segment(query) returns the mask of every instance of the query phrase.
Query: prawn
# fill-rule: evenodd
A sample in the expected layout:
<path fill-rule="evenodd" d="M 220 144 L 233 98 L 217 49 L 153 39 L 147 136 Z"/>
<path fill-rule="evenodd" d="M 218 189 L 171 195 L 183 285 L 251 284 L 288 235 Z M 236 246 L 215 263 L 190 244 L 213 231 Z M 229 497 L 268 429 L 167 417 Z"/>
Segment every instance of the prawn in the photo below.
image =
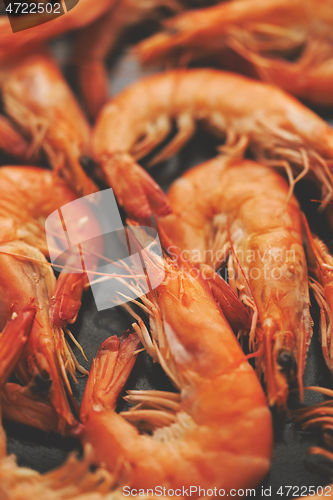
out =
<path fill-rule="evenodd" d="M 28 152 L 30 157 L 42 150 L 47 156 L 52 167 L 61 174 L 72 188 L 81 196 L 95 192 L 97 188 L 86 174 L 82 166 L 88 163 L 90 155 L 90 128 L 74 97 L 56 64 L 48 54 L 43 52 L 37 52 L 2 66 L 0 70 L 0 86 L 5 113 L 10 120 L 22 130 L 29 142 Z"/>
<path fill-rule="evenodd" d="M 322 189 L 323 199 L 322 206 L 326 206 L 333 194 L 333 178 L 330 165 L 333 155 L 333 129 L 314 113 L 279 89 L 264 83 L 250 80 L 244 77 L 225 72 L 207 69 L 188 70 L 175 70 L 150 76 L 126 88 L 104 107 L 97 121 L 93 134 L 93 156 L 100 169 L 100 175 L 114 190 L 119 202 L 125 209 L 131 219 L 147 221 L 151 215 L 164 216 L 170 211 L 164 195 L 157 185 L 137 163 L 169 136 L 173 121 L 177 125 L 178 133 L 154 158 L 149 164 L 154 164 L 173 156 L 193 134 L 196 120 L 205 121 L 218 136 L 226 137 L 226 143 L 218 149 L 226 154 L 241 156 L 248 145 L 255 158 L 268 164 L 285 168 L 290 182 L 289 199 L 297 181 L 309 172 L 316 178 Z M 292 168 L 297 176 L 293 178 Z"/>
<path fill-rule="evenodd" d="M 327 366 L 333 375 L 333 335 L 332 326 L 333 316 L 333 258 L 325 244 L 317 236 L 312 235 L 304 217 L 304 223 L 307 240 L 307 249 L 310 271 L 312 276 L 310 284 L 315 296 L 317 302 L 320 308 L 320 337 L 323 355 Z"/>
<path fill-rule="evenodd" d="M 216 270 L 227 266 L 229 283 L 242 300 L 253 312 L 253 318 L 248 345 L 260 355 L 257 359 L 257 371 L 265 375 L 269 405 L 286 406 L 289 384 L 297 377 L 301 395 L 303 391 L 303 374 L 305 366 L 305 358 L 312 334 L 306 257 L 302 245 L 303 232 L 301 212 L 296 200 L 293 196 L 286 205 L 288 186 L 284 179 L 270 168 L 247 160 L 231 160 L 220 156 L 188 171 L 179 179 L 174 182 L 167 196 L 173 213 L 159 222 L 174 244 L 187 254 L 190 263 L 201 263 Z"/>
<path fill-rule="evenodd" d="M 142 0 L 138 2 L 137 0 L 118 0 L 107 14 L 85 28 L 78 36 L 75 43 L 73 59 L 73 63 L 76 68 L 79 88 L 85 104 L 90 116 L 96 118 L 102 106 L 107 102 L 109 83 L 104 61 L 108 54 L 113 51 L 123 32 L 130 27 L 140 22 L 149 18 L 158 16 L 158 11 L 162 9 L 167 9 L 171 12 L 179 12 L 182 8 L 177 0 Z"/>
<path fill-rule="evenodd" d="M 21 383 L 43 396 L 48 396 L 57 414 L 57 430 L 63 433 L 68 423 L 69 428 L 77 424 L 70 410 L 65 392 L 64 384 L 71 395 L 71 388 L 66 374 L 67 370 L 75 377 L 75 369 L 78 364 L 64 337 L 63 326 L 75 320 L 80 304 L 81 295 L 87 280 L 85 273 L 79 274 L 65 273 L 60 275 L 57 287 L 54 274 L 43 255 L 48 256 L 44 225 L 46 217 L 60 206 L 76 199 L 75 193 L 71 191 L 63 180 L 46 170 L 30 167 L 11 167 L 0 168 L 0 268 L 1 272 L 0 295 L 0 321 L 2 325 L 12 317 L 18 314 L 27 303 L 31 302 L 37 309 L 30 336 L 16 370 Z M 85 235 L 97 225 L 92 215 L 85 212 Z M 81 228 L 76 221 L 69 221 L 68 230 L 74 231 L 80 241 Z M 61 242 L 56 233 L 48 243 L 58 249 Z M 87 266 L 93 269 L 96 257 L 92 256 Z"/>
<path fill-rule="evenodd" d="M 91 445 L 85 446 L 83 459 L 79 460 L 73 452 L 60 468 L 43 475 L 31 469 L 17 466 L 15 455 L 7 456 L 6 451 L 6 438 L 1 422 L 1 410 L 0 413 L 0 499 L 5 500 L 20 500 L 31 496 L 37 500 L 97 500 L 117 500 L 123 496 L 121 486 L 116 482 L 115 477 L 101 466 L 92 473 L 91 466 L 94 460 L 94 454 Z M 18 314 L 9 320 L 0 336 L 0 393 L 7 386 L 6 382 L 14 370 L 26 343 L 33 325 L 36 310 L 36 306 L 25 306 Z M 39 419 L 38 407 L 33 409 L 36 419 Z M 149 496 L 146 499 L 155 500 L 155 497 Z M 15 343 L 11 342 L 15 335 Z"/>
<path fill-rule="evenodd" d="M 85 428 L 82 435 L 83 442 L 92 444 L 98 464 L 103 463 L 112 473 L 116 470 L 120 480 L 132 487 L 145 490 L 160 485 L 168 489 L 196 487 L 221 489 L 253 487 L 267 474 L 270 462 L 272 441 L 272 428 L 271 417 L 261 385 L 204 279 L 191 273 L 192 268 L 184 262 L 180 268 L 167 256 L 163 257 L 151 254 L 144 256 L 149 276 L 164 270 L 164 280 L 156 289 L 141 297 L 141 307 L 149 315 L 150 333 L 141 318 L 128 307 L 136 321 L 133 327 L 148 353 L 159 362 L 180 393 L 153 391 L 131 391 L 126 399 L 136 405 L 132 410 L 118 414 L 114 410 L 116 400 L 123 386 L 122 376 L 139 348 L 135 337 L 129 337 L 124 348 L 114 336 L 103 343 L 91 368 L 80 409 L 80 419 Z M 148 430 L 151 435 L 141 434 L 135 427 L 136 423 L 143 430 Z M 137 282 L 134 290 L 139 291 L 141 283 Z M 191 497 L 198 497 L 191 489 Z M 142 245 L 142 234 L 137 238 Z"/>
<path fill-rule="evenodd" d="M 163 60 L 177 59 L 181 54 L 189 59 L 202 58 L 208 54 L 216 56 L 223 64 L 225 47 L 230 47 L 251 63 L 261 79 L 275 84 L 287 91 L 314 104 L 328 106 L 333 104 L 331 88 L 333 80 L 332 40 L 333 10 L 332 3 L 325 0 L 310 0 L 306 2 L 299 0 L 273 0 L 268 2 L 264 0 L 233 0 L 215 6 L 181 14 L 165 23 L 166 30 L 142 42 L 137 48 L 136 53 L 142 62 L 159 62 Z"/>

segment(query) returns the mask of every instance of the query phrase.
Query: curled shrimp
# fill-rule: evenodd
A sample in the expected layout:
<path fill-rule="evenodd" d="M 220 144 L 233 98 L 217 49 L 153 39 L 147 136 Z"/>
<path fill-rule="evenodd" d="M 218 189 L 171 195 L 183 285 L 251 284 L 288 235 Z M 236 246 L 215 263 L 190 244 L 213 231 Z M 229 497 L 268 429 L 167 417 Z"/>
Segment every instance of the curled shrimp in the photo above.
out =
<path fill-rule="evenodd" d="M 107 72 L 104 61 L 107 56 L 115 47 L 121 36 L 125 30 L 142 21 L 151 18 L 159 17 L 158 12 L 165 9 L 173 13 L 181 11 L 181 6 L 177 0 L 145 0 L 139 2 L 135 0 L 118 0 L 107 14 L 85 28 L 78 36 L 75 45 L 73 59 L 73 63 L 77 69 L 78 82 L 83 99 L 90 116 L 96 118 L 102 106 L 107 102 L 109 85 Z"/>
<path fill-rule="evenodd" d="M 21 382 L 44 397 L 48 396 L 58 416 L 57 431 L 64 432 L 67 424 L 72 427 L 76 422 L 69 407 L 64 386 L 72 394 L 66 371 L 70 371 L 74 377 L 75 369 L 78 364 L 64 337 L 63 326 L 75 320 L 80 304 L 81 295 L 87 279 L 85 274 L 61 273 L 57 289 L 54 274 L 43 255 L 48 256 L 44 225 L 46 217 L 63 205 L 76 199 L 75 193 L 69 189 L 64 181 L 46 170 L 30 167 L 10 167 L 0 168 L 0 266 L 1 272 L 0 295 L 0 316 L 2 325 L 14 315 L 18 315 L 27 302 L 36 306 L 37 310 L 29 338 L 16 370 Z M 84 213 L 86 220 L 86 230 L 95 227 L 96 222 L 90 214 Z M 48 243 L 58 248 L 60 244 L 67 246 L 54 235 Z M 76 220 L 71 222 L 71 228 L 79 237 L 81 229 Z M 88 265 L 93 268 L 92 260 Z"/>
<path fill-rule="evenodd" d="M 30 497 L 40 500 L 113 500 L 123 498 L 122 487 L 115 476 L 102 467 L 97 468 L 93 473 L 90 468 L 95 459 L 94 453 L 90 444 L 84 447 L 84 456 L 80 461 L 73 452 L 61 467 L 44 475 L 40 474 L 34 470 L 17 466 L 15 455 L 6 456 L 6 438 L 4 430 L 1 424 L 1 417 L 2 403 L 0 409 L 0 499 L 5 500 L 19 500 Z M 36 306 L 26 306 L 19 312 L 17 316 L 9 320 L 0 336 L 0 394 L 4 389 L 8 379 L 15 369 L 33 326 Z M 39 418 L 38 412 L 40 408 L 38 406 L 32 410 L 35 414 L 35 419 Z M 146 500 L 156 500 L 154 496 L 146 496 Z M 15 335 L 15 343 L 11 342 Z"/>
<path fill-rule="evenodd" d="M 158 485 L 173 489 L 200 486 L 204 488 L 254 487 L 266 474 L 270 463 L 272 439 L 271 417 L 258 379 L 243 353 L 231 329 L 214 299 L 205 280 L 191 274 L 191 268 L 185 263 L 181 269 L 167 257 L 148 256 L 147 267 L 150 276 L 164 268 L 165 279 L 156 289 L 141 297 L 141 307 L 149 317 L 150 331 L 135 311 L 130 312 L 137 321 L 133 327 L 148 353 L 159 362 L 180 393 L 153 391 L 131 391 L 126 399 L 136 405 L 132 410 L 118 414 L 114 410 L 116 399 L 122 389 L 129 364 L 138 350 L 138 342 L 133 334 L 120 346 L 117 338 L 112 337 L 103 343 L 91 368 L 80 410 L 80 418 L 84 426 L 83 440 L 93 445 L 98 463 L 103 463 L 112 472 L 116 470 L 120 480 L 134 488 L 153 488 Z M 150 434 L 140 434 L 135 424 L 142 430 L 148 430 Z M 191 497 L 198 496 L 191 490 Z M 140 290 L 139 282 L 134 289 Z"/>
<path fill-rule="evenodd" d="M 162 226 L 175 244 L 186 253 L 190 262 L 200 262 L 216 270 L 227 266 L 229 283 L 244 303 L 252 310 L 253 318 L 249 339 L 249 347 L 258 352 L 257 367 L 259 373 L 264 373 L 269 403 L 286 407 L 289 385 L 296 377 L 302 395 L 303 389 L 303 376 L 306 354 L 312 334 L 312 325 L 309 309 L 309 298 L 307 265 L 302 243 L 303 233 L 301 213 L 297 201 L 293 196 L 286 205 L 288 186 L 284 179 L 270 168 L 245 160 L 230 160 L 220 156 L 188 171 L 172 185 L 167 197 L 173 213 L 161 221 Z"/>
<path fill-rule="evenodd" d="M 137 163 L 169 136 L 173 121 L 177 124 L 178 132 L 168 145 L 157 154 L 150 164 L 154 164 L 170 157 L 193 135 L 197 119 L 206 122 L 213 131 L 226 138 L 226 142 L 219 150 L 224 153 L 239 156 L 249 146 L 254 156 L 270 165 L 286 168 L 290 184 L 290 198 L 295 182 L 309 172 L 317 179 L 322 189 L 324 207 L 333 195 L 333 177 L 329 166 L 333 153 L 333 131 L 327 123 L 280 89 L 233 74 L 206 69 L 185 70 L 176 70 L 148 77 L 126 88 L 104 107 L 97 121 L 93 136 L 94 158 L 101 168 L 101 174 L 113 188 L 120 204 L 124 206 L 130 217 L 137 220 L 148 220 L 152 213 L 161 216 L 168 214 L 168 205 L 162 192 L 157 185 Z M 292 170 L 298 175 L 294 179 Z"/>
<path fill-rule="evenodd" d="M 333 67 L 331 34 L 333 22 L 333 5 L 325 0 L 310 0 L 306 2 L 299 0 L 274 0 L 267 2 L 263 0 L 235 0 L 199 10 L 181 14 L 165 23 L 166 30 L 142 42 L 135 51 L 143 62 L 160 62 L 161 59 L 174 60 L 180 57 L 189 59 L 203 57 L 209 54 L 216 56 L 223 62 L 223 50 L 228 46 L 239 53 L 252 64 L 261 79 L 274 83 L 287 91 L 315 104 L 326 105 L 333 105 L 331 88 L 333 80 Z"/>
<path fill-rule="evenodd" d="M 56 64 L 48 54 L 43 52 L 29 54 L 29 55 L 2 66 L 0 70 L 0 86 L 5 113 L 21 130 L 29 144 L 29 157 L 36 155 L 40 150 L 44 152 L 53 168 L 61 173 L 71 187 L 80 195 L 88 194 L 97 190 L 81 166 L 86 164 L 90 156 L 90 128 L 74 97 Z"/>

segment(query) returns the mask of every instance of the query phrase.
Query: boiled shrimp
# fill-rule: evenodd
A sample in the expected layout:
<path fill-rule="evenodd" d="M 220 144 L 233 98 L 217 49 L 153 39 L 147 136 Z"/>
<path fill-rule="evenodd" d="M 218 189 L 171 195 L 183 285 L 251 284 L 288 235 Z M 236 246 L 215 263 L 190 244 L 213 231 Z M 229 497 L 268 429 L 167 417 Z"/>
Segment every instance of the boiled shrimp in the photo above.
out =
<path fill-rule="evenodd" d="M 93 136 L 94 159 L 100 165 L 101 175 L 114 190 L 120 204 L 124 206 L 130 217 L 137 220 L 148 220 L 152 213 L 159 216 L 165 215 L 170 211 L 165 197 L 157 185 L 137 163 L 169 136 L 173 120 L 178 128 L 178 133 L 164 149 L 156 155 L 150 165 L 171 157 L 192 136 L 197 119 L 206 122 L 219 136 L 226 137 L 226 143 L 219 149 L 226 154 L 241 156 L 248 145 L 256 158 L 270 165 L 283 167 L 287 172 L 290 184 L 290 198 L 295 182 L 309 172 L 316 178 L 322 189 L 324 207 L 333 196 L 333 177 L 329 166 L 333 156 L 333 131 L 327 123 L 287 94 L 272 86 L 229 73 L 206 69 L 186 70 L 177 70 L 151 76 L 133 84 L 119 94 L 104 107 L 97 121 Z M 297 173 L 295 179 L 292 170 Z"/>
<path fill-rule="evenodd" d="M 116 482 L 116 478 L 105 469 L 101 467 L 92 472 L 91 467 L 95 457 L 91 445 L 85 446 L 83 459 L 81 460 L 73 453 L 60 468 L 46 474 L 42 475 L 35 471 L 27 468 L 18 466 L 14 455 L 6 456 L 6 438 L 1 422 L 1 410 L 0 412 L 0 499 L 5 500 L 19 500 L 30 497 L 41 500 L 116 500 L 122 497 L 122 485 Z M 0 393 L 4 390 L 6 382 L 15 369 L 29 336 L 33 324 L 36 311 L 36 306 L 25 306 L 18 314 L 9 320 L 0 336 Z M 38 418 L 39 406 L 34 409 L 36 418 Z M 156 498 L 148 495 L 147 499 L 153 500 Z M 15 335 L 15 343 L 11 342 Z"/>
<path fill-rule="evenodd" d="M 142 297 L 141 307 L 148 315 L 151 333 L 134 310 L 132 314 L 137 321 L 133 327 L 148 353 L 159 362 L 180 393 L 172 393 L 157 391 L 130 391 L 127 399 L 136 405 L 132 410 L 118 414 L 114 411 L 116 400 L 123 386 L 122 373 L 128 371 L 128 366 L 139 347 L 133 335 L 121 345 L 116 337 L 112 337 L 103 343 L 91 368 L 80 411 L 80 417 L 84 427 L 83 440 L 93 445 L 98 463 L 102 463 L 112 472 L 116 470 L 120 481 L 124 480 L 130 487 L 146 489 L 160 485 L 168 489 L 196 487 L 224 489 L 254 487 L 266 474 L 270 463 L 272 439 L 271 418 L 260 383 L 211 293 L 207 283 L 202 278 L 191 275 L 191 267 L 185 264 L 181 269 L 167 257 L 147 255 L 148 274 L 165 272 L 164 281 L 146 296 Z M 151 435 L 141 434 L 133 424 L 149 431 Z M 141 286 L 138 282 L 134 287 L 138 292 Z M 198 496 L 191 490 L 192 498 Z"/>
<path fill-rule="evenodd" d="M 53 168 L 61 173 L 71 187 L 80 195 L 89 194 L 97 189 L 81 167 L 90 159 L 90 128 L 74 97 L 56 64 L 48 54 L 43 52 L 32 53 L 25 57 L 1 67 L 0 74 L 0 85 L 5 113 L 24 133 L 29 144 L 28 152 L 31 157 L 40 151 L 44 152 Z"/>
<path fill-rule="evenodd" d="M 304 222 L 307 238 L 307 249 L 309 264 L 311 275 L 311 287 L 321 311 L 320 318 L 320 337 L 324 359 L 329 370 L 333 373 L 333 292 L 333 257 L 330 253 L 326 245 L 317 236 L 312 235 L 305 220 Z"/>
<path fill-rule="evenodd" d="M 82 96 L 91 117 L 96 118 L 102 106 L 107 102 L 109 85 L 107 72 L 104 61 L 106 57 L 115 47 L 121 36 L 125 30 L 142 21 L 151 18 L 158 17 L 158 12 L 162 7 L 173 13 L 181 11 L 181 4 L 176 0 L 146 0 L 142 1 L 132 0 L 118 0 L 107 14 L 96 21 L 83 30 L 78 36 L 75 45 L 73 59 L 73 63 L 77 69 L 78 82 Z"/>
<path fill-rule="evenodd" d="M 286 407 L 289 383 L 296 379 L 302 394 L 305 357 L 312 334 L 309 300 L 307 265 L 302 243 L 303 234 L 301 213 L 296 199 L 292 197 L 286 206 L 288 185 L 280 175 L 268 167 L 245 160 L 229 160 L 223 157 L 218 157 L 192 169 L 173 184 L 168 194 L 168 199 L 173 213 L 160 222 L 172 240 L 184 253 L 192 264 L 202 263 L 216 270 L 227 266 L 229 281 L 234 290 L 251 310 L 253 319 L 249 339 L 250 348 L 258 352 L 257 370 L 265 375 L 269 403 Z"/>
<path fill-rule="evenodd" d="M 61 273 L 57 289 L 54 273 L 43 256 L 48 254 L 44 225 L 46 217 L 60 206 L 76 199 L 75 193 L 68 188 L 65 182 L 48 171 L 31 167 L 1 167 L 0 172 L 0 218 L 1 222 L 0 237 L 0 264 L 1 272 L 0 295 L 0 316 L 2 325 L 14 315 L 18 315 L 27 302 L 37 307 L 36 315 L 29 338 L 16 371 L 21 382 L 43 396 L 48 396 L 58 417 L 57 430 L 64 433 L 66 426 L 75 426 L 76 422 L 69 407 L 64 386 L 72 393 L 66 372 L 69 371 L 75 377 L 75 369 L 78 364 L 64 337 L 63 326 L 75 320 L 80 304 L 81 295 L 86 282 L 86 274 Z M 84 212 L 87 232 L 97 224 L 91 214 Z M 79 237 L 82 230 L 76 221 L 70 221 L 73 230 Z M 61 248 L 56 232 L 49 243 L 56 248 Z M 92 260 L 88 265 L 93 268 Z"/>
<path fill-rule="evenodd" d="M 333 80 L 332 38 L 333 10 L 331 3 L 324 0 L 310 0 L 305 3 L 300 0 L 273 0 L 269 2 L 262 0 L 236 0 L 226 2 L 215 6 L 191 12 L 184 13 L 166 22 L 166 30 L 141 43 L 136 52 L 143 62 L 149 62 L 181 58 L 188 60 L 213 55 L 223 62 L 223 52 L 226 47 L 230 47 L 239 53 L 252 64 L 261 79 L 275 84 L 287 91 L 315 104 L 326 105 L 333 105 L 331 88 Z"/>

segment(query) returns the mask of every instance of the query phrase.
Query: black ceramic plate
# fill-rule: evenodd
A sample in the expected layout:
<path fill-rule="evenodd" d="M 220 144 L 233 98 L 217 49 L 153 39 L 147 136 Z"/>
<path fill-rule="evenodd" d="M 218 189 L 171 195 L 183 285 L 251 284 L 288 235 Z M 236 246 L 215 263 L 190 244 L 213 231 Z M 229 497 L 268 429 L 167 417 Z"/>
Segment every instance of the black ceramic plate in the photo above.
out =
<path fill-rule="evenodd" d="M 330 465 L 323 460 L 306 460 L 305 451 L 309 446 L 320 442 L 320 436 L 312 433 L 302 433 L 292 424 L 288 422 L 288 416 L 274 414 L 275 445 L 271 470 L 262 485 L 258 486 L 256 498 L 266 498 L 268 493 L 272 499 L 299 497 L 302 487 L 326 485 L 329 481 Z M 81 448 L 78 442 L 72 439 L 60 437 L 54 434 L 49 434 L 27 427 L 8 422 L 4 422 L 8 443 L 8 452 L 16 454 L 19 466 L 27 466 L 42 472 L 46 472 L 62 464 L 70 451 Z M 85 296 L 78 319 L 72 330 L 82 346 L 89 361 L 85 362 L 78 350 L 72 347 L 82 365 L 88 368 L 92 359 L 103 340 L 114 334 L 119 335 L 131 325 L 132 321 L 128 314 L 119 307 L 100 312 L 97 311 L 92 294 L 88 291 Z M 153 169 L 151 173 L 164 189 L 168 188 L 172 181 L 188 168 L 216 154 L 214 141 L 203 134 L 199 134 L 174 159 Z M 148 389 L 173 390 L 172 385 L 158 364 L 154 364 L 149 356 L 143 352 L 139 356 L 136 364 L 125 389 Z M 305 375 L 305 385 L 319 385 L 333 388 L 331 376 L 324 363 L 318 338 L 318 310 L 314 307 L 312 312 L 315 322 L 315 329 L 312 342 L 308 354 Z M 119 58 L 113 68 L 111 77 L 113 94 L 117 93 L 121 88 L 138 78 L 140 74 L 135 60 L 127 56 Z M 297 190 L 310 221 L 326 242 L 330 243 L 327 229 L 320 216 L 316 213 L 314 204 L 308 201 L 317 195 L 312 192 L 312 185 L 304 182 Z M 66 52 L 67 43 L 66 39 L 53 44 L 53 48 L 59 60 L 63 60 Z M 80 403 L 87 378 L 80 378 L 77 387 L 73 382 L 73 392 Z M 311 404 L 322 400 L 322 396 L 308 391 L 306 395 L 306 404 Z M 291 397 L 290 405 L 292 409 L 298 406 L 297 397 Z M 126 409 L 126 403 L 120 400 L 118 409 Z M 287 496 L 287 486 L 293 487 Z M 262 496 L 262 486 L 266 492 L 266 496 Z M 283 496 L 279 495 L 277 491 L 283 491 Z"/>

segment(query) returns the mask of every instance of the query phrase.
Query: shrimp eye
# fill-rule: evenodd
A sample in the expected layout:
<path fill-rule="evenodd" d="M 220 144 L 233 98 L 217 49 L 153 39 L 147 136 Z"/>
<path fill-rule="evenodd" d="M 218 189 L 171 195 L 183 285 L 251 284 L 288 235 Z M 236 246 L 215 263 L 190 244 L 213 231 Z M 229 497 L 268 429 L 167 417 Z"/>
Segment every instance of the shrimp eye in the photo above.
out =
<path fill-rule="evenodd" d="M 288 351 L 281 351 L 278 356 L 277 358 L 277 362 L 280 366 L 282 371 L 290 372 L 293 368 L 294 362 L 292 354 Z"/>
<path fill-rule="evenodd" d="M 46 373 L 47 377 L 43 377 L 41 374 L 37 374 L 34 378 L 33 385 L 31 388 L 32 392 L 38 393 L 39 394 L 44 397 L 48 396 L 52 383 L 52 381 L 48 374 L 47 375 Z"/>
<path fill-rule="evenodd" d="M 82 156 L 81 156 L 79 160 L 80 164 L 84 170 L 84 171 L 88 173 L 92 172 L 94 168 L 94 164 L 93 159 L 88 156 L 84 156 L 86 155 Z"/>

